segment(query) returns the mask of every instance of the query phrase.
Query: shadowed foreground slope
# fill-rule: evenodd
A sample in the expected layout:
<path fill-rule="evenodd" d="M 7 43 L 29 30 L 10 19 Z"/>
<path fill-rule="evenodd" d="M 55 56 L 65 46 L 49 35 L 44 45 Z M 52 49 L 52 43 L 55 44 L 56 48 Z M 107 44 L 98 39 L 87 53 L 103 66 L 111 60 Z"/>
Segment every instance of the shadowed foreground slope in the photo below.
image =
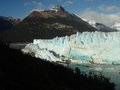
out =
<path fill-rule="evenodd" d="M 32 57 L 31 56 L 22 54 L 22 52 L 17 50 L 11 49 L 6 46 L 1 44 L 0 47 L 0 90 L 21 90 L 25 89 L 30 90 L 114 90 L 114 84 L 109 82 L 109 80 L 103 77 L 104 76 L 98 77 L 97 76 L 91 77 L 92 76 L 87 77 L 86 75 L 81 75 L 77 73 L 72 73 L 74 72 L 70 69 L 68 69 L 60 65 L 46 61 Z"/>

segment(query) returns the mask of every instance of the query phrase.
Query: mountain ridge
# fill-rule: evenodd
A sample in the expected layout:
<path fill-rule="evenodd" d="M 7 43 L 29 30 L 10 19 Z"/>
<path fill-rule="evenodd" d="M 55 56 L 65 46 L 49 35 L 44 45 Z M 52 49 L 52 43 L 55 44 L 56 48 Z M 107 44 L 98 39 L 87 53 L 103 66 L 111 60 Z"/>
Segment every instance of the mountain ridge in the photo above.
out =
<path fill-rule="evenodd" d="M 19 18 L 15 18 L 11 17 L 0 16 L 0 32 L 3 32 L 9 29 L 10 29 L 21 21 Z"/>
<path fill-rule="evenodd" d="M 33 39 L 50 39 L 56 37 L 56 36 L 60 37 L 67 36 L 65 35 L 69 36 L 78 32 L 92 31 L 96 31 L 96 29 L 80 18 L 73 14 L 71 14 L 64 9 L 64 8 L 60 6 L 57 6 L 49 10 L 39 11 L 33 11 L 18 24 L 10 30 L 6 32 L 1 35 L 0 36 L 1 37 L 5 40 L 13 43 L 14 42 L 32 42 Z"/>
<path fill-rule="evenodd" d="M 98 22 L 97 22 L 93 20 L 83 19 L 83 20 L 87 22 L 99 31 L 104 32 L 115 32 L 119 31 L 118 23 L 117 26 L 115 23 L 115 25 L 110 27 L 105 25 L 105 24 Z M 120 26 L 120 25 L 119 24 L 119 26 Z"/>

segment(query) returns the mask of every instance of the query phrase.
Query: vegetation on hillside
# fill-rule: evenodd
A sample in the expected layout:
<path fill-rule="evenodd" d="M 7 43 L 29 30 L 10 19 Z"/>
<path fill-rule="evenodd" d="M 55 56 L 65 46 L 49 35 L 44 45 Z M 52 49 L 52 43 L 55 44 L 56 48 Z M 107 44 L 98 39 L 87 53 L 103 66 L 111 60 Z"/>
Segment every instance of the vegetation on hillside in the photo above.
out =
<path fill-rule="evenodd" d="M 21 51 L 9 48 L 7 44 L 6 45 L 2 43 L 0 45 L 0 90 L 21 90 L 25 89 L 30 90 L 114 90 L 114 84 L 109 82 L 109 79 L 108 79 L 101 75 L 100 76 L 92 75 L 84 75 L 80 74 L 80 72 L 78 68 L 76 68 L 76 72 L 75 74 L 72 70 L 55 63 L 52 63 L 45 60 L 35 58 L 28 55 L 24 55 Z"/>

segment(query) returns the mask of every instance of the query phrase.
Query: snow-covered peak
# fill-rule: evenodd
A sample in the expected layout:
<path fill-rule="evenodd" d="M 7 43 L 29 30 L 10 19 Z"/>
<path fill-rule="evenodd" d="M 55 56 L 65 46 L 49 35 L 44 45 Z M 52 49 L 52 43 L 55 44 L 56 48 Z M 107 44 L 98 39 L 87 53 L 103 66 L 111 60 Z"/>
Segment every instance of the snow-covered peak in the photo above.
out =
<path fill-rule="evenodd" d="M 97 27 L 95 26 L 96 22 L 97 21 L 85 19 L 83 17 L 83 20 L 87 22 L 94 27 Z"/>
<path fill-rule="evenodd" d="M 104 23 L 97 22 L 94 20 L 82 19 L 87 22 L 88 22 L 88 23 L 99 31 L 108 32 L 112 32 L 120 30 L 120 23 L 116 23 L 116 24 L 110 27 L 105 25 Z"/>
<path fill-rule="evenodd" d="M 54 7 L 50 10 L 52 10 L 57 12 L 60 11 L 65 11 L 65 10 L 62 6 L 58 5 Z"/>
<path fill-rule="evenodd" d="M 120 30 L 120 23 L 119 22 L 115 22 L 115 24 L 111 27 L 114 28 L 118 30 Z"/>

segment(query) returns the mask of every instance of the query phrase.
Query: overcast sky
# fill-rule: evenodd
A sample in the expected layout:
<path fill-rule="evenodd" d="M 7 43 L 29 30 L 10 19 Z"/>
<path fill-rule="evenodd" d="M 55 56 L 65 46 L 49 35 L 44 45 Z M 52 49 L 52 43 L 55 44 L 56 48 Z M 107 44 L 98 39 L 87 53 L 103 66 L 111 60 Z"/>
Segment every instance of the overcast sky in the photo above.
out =
<path fill-rule="evenodd" d="M 0 0 L 0 16 L 7 16 L 22 18 L 22 19 L 29 14 L 30 11 L 34 9 L 39 9 L 43 10 L 45 9 L 49 9 L 56 5 L 58 5 L 58 4 L 62 6 L 68 11 L 71 13 L 73 13 L 83 18 L 91 19 L 94 20 L 105 23 L 105 24 L 110 25 L 116 22 L 120 22 L 120 0 Z"/>

